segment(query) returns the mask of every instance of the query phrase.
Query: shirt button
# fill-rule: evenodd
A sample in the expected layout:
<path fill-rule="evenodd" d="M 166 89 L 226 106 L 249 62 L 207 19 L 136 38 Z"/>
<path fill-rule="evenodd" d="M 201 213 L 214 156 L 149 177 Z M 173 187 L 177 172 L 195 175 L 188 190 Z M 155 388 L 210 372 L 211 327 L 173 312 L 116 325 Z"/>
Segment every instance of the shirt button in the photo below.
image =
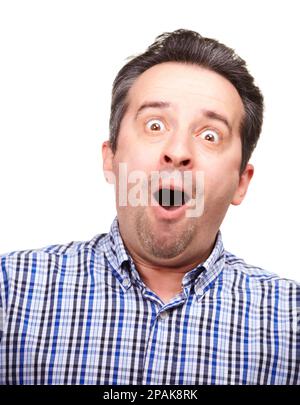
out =
<path fill-rule="evenodd" d="M 165 311 L 161 313 L 160 316 L 161 319 L 164 320 L 168 317 L 168 313 L 169 312 Z"/>
<path fill-rule="evenodd" d="M 124 278 L 122 282 L 122 283 L 124 287 L 128 287 L 130 283 L 130 280 L 128 278 Z"/>

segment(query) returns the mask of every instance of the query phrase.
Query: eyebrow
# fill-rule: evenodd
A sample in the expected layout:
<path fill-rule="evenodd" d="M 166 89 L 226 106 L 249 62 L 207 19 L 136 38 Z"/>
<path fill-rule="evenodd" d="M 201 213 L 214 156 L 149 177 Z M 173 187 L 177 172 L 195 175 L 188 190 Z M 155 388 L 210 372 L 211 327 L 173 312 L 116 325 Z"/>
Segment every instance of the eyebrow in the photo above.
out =
<path fill-rule="evenodd" d="M 135 119 L 139 116 L 142 111 L 149 108 L 169 108 L 171 104 L 168 102 L 158 101 L 154 101 L 152 102 L 146 102 L 144 103 L 139 107 L 135 116 Z"/>
<path fill-rule="evenodd" d="M 221 122 L 226 125 L 230 132 L 232 132 L 232 128 L 227 118 L 220 114 L 214 111 L 203 109 L 202 108 L 202 112 L 205 117 L 220 121 Z"/>
<path fill-rule="evenodd" d="M 135 116 L 135 120 L 141 113 L 141 112 L 147 109 L 152 108 L 158 108 L 165 109 L 170 107 L 172 103 L 161 101 L 149 101 L 151 102 L 146 102 L 144 103 L 139 107 Z M 222 122 L 228 128 L 230 132 L 232 132 L 232 128 L 227 118 L 221 114 L 214 111 L 205 109 L 201 109 L 200 111 L 204 116 L 205 117 Z"/>

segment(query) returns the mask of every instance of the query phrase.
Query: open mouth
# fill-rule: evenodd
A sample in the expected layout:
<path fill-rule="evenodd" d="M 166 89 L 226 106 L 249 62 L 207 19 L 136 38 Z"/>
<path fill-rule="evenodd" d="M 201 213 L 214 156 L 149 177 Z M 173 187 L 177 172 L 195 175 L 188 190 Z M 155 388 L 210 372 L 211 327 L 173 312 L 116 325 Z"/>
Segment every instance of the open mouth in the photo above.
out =
<path fill-rule="evenodd" d="M 161 206 L 165 209 L 168 210 L 172 210 L 177 209 L 182 206 L 188 202 L 190 198 L 188 194 L 183 191 L 175 189 L 162 188 L 158 190 L 153 194 L 153 195 L 155 199 L 159 204 Z"/>

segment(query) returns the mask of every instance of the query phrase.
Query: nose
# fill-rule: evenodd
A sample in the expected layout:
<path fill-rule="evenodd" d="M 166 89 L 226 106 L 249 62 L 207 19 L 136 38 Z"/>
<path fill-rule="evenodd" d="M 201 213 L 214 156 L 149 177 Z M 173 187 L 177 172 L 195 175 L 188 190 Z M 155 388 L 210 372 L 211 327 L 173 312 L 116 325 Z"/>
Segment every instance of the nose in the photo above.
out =
<path fill-rule="evenodd" d="M 166 166 L 172 168 L 180 169 L 184 170 L 188 170 L 192 169 L 193 163 L 193 159 L 191 147 L 187 139 L 183 139 L 183 137 L 179 135 L 179 136 L 173 134 L 168 143 L 166 143 L 162 151 L 161 158 L 161 163 L 164 167 Z"/>

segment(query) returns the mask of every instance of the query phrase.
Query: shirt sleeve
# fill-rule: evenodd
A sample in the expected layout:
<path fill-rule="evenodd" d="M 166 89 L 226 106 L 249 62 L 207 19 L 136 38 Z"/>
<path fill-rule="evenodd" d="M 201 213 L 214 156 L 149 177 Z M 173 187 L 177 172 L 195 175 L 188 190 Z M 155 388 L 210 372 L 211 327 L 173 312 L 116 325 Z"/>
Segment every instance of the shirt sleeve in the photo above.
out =
<path fill-rule="evenodd" d="M 0 342 L 1 342 L 3 334 L 5 319 L 6 307 L 8 291 L 8 280 L 6 268 L 6 257 L 0 255 Z"/>
<path fill-rule="evenodd" d="M 3 332 L 3 317 L 4 319 L 3 312 L 2 298 L 0 294 L 0 343 L 2 338 Z"/>
<path fill-rule="evenodd" d="M 296 346 L 296 350 L 297 368 L 297 385 L 299 385 L 300 383 L 300 284 L 298 284 L 297 289 L 296 297 L 297 307 L 297 327 Z"/>

